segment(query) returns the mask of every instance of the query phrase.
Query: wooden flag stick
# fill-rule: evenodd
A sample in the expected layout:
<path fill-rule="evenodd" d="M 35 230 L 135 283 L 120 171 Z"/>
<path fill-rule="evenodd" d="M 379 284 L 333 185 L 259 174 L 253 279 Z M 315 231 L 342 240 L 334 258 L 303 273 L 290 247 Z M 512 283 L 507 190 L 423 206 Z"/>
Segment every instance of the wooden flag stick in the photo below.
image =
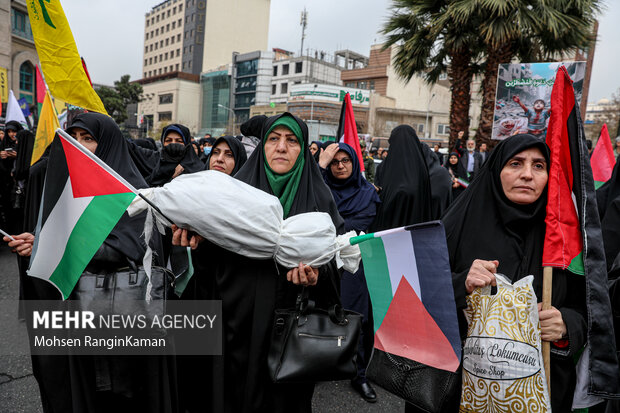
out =
<path fill-rule="evenodd" d="M 552 287 L 553 269 L 552 267 L 543 267 L 543 281 L 542 304 L 542 310 L 546 310 L 551 308 Z M 550 375 L 550 341 L 542 341 L 542 349 L 544 366 L 547 382 L 548 392 L 550 398 L 550 382 L 551 384 Z"/>

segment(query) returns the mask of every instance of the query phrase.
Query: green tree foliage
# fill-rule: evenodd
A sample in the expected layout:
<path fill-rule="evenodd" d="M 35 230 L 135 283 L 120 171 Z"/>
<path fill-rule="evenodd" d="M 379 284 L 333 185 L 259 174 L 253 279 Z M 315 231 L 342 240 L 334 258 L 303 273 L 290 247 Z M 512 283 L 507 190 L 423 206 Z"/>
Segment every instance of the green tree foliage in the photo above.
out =
<path fill-rule="evenodd" d="M 600 0 L 394 0 L 392 4 L 393 14 L 383 28 L 383 32 L 387 37 L 386 46 L 394 45 L 399 47 L 393 62 L 396 72 L 407 81 L 416 73 L 432 83 L 436 82 L 440 73 L 446 70 L 452 83 L 451 126 L 451 143 L 459 129 L 467 131 L 470 100 L 469 85 L 474 74 L 482 68 L 482 109 L 476 140 L 489 143 L 491 133 L 498 65 L 502 63 L 508 63 L 515 57 L 530 62 L 556 60 L 563 54 L 578 49 L 586 49 L 592 40 L 592 27 L 600 7 Z"/>
<path fill-rule="evenodd" d="M 119 125 L 127 119 L 127 105 L 134 103 L 138 103 L 141 99 L 141 95 L 143 90 L 140 84 L 130 82 L 130 75 L 123 75 L 120 80 L 114 82 L 114 89 L 103 85 L 95 90 L 101 99 L 107 111 Z"/>

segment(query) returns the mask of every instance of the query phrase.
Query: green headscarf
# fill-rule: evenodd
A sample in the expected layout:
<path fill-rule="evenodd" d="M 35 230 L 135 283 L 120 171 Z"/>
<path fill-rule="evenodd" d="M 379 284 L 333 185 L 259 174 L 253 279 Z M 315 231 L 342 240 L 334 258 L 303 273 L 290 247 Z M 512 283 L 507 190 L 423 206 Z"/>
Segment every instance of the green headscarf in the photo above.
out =
<path fill-rule="evenodd" d="M 284 174 L 278 174 L 272 170 L 265 158 L 264 167 L 268 181 L 273 192 L 279 199 L 283 208 L 284 218 L 288 217 L 293 202 L 298 189 L 305 161 L 304 152 L 305 146 L 300 125 L 291 116 L 283 116 L 273 123 L 273 124 L 263 137 L 263 156 L 265 157 L 264 146 L 268 135 L 278 126 L 285 126 L 295 134 L 301 146 L 301 150 L 292 169 Z"/>

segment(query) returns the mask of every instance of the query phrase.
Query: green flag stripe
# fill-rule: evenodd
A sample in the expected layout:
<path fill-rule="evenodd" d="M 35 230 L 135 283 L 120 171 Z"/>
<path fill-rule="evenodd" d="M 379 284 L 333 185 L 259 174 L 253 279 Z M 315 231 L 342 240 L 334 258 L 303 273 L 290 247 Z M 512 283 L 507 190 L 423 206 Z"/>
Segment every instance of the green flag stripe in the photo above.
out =
<path fill-rule="evenodd" d="M 599 181 L 594 181 L 595 190 L 598 190 L 601 186 L 605 184 L 605 182 Z"/>
<path fill-rule="evenodd" d="M 372 303 L 373 310 L 374 328 L 375 333 L 379 329 L 391 303 L 393 296 L 384 244 L 381 238 L 372 238 L 360 244 L 361 255 L 363 259 L 365 276 Z"/>
<path fill-rule="evenodd" d="M 63 294 L 63 298 L 67 299 L 82 273 L 94 255 L 121 217 L 136 195 L 132 193 L 120 193 L 122 194 L 105 195 L 94 197 L 75 225 L 68 240 L 62 258 L 49 279 Z"/>
<path fill-rule="evenodd" d="M 368 234 L 360 235 L 355 237 L 351 237 L 349 241 L 350 245 L 355 245 L 367 240 L 372 239 L 376 236 L 373 232 Z"/>
<path fill-rule="evenodd" d="M 568 267 L 569 268 L 567 269 L 575 274 L 581 275 L 585 275 L 585 271 L 583 257 L 583 251 L 581 251 L 578 255 L 571 260 L 571 262 Z"/>

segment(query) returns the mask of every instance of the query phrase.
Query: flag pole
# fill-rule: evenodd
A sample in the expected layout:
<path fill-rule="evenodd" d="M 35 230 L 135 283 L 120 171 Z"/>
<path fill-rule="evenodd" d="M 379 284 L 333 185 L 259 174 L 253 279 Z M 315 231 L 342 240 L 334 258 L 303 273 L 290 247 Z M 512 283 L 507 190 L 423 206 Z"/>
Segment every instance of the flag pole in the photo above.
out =
<path fill-rule="evenodd" d="M 542 310 L 547 310 L 551 308 L 552 287 L 553 269 L 552 267 L 543 267 L 543 281 L 542 304 Z M 550 393 L 550 342 L 548 341 L 542 341 L 542 346 L 543 360 L 545 371 L 547 383 L 548 393 L 550 397 Z"/>

